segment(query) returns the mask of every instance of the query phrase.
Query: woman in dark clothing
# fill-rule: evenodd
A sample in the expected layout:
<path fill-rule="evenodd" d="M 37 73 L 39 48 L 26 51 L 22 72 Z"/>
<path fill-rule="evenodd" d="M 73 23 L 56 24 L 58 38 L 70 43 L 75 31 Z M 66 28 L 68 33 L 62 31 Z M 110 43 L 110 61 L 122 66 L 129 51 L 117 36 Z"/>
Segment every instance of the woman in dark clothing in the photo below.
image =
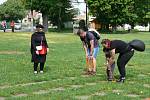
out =
<path fill-rule="evenodd" d="M 32 58 L 32 62 L 34 62 L 34 73 L 37 74 L 37 69 L 39 62 L 40 64 L 40 73 L 43 73 L 43 70 L 46 59 L 47 52 L 49 51 L 48 46 L 46 39 L 45 34 L 42 29 L 45 28 L 41 25 L 37 25 L 36 28 L 36 32 L 32 34 L 31 41 L 31 50 Z M 40 52 L 37 47 L 41 45 L 44 46 L 46 49 L 46 53 L 44 54 L 40 54 Z"/>
<path fill-rule="evenodd" d="M 125 66 L 132 57 L 134 54 L 134 49 L 127 43 L 123 41 L 119 40 L 115 40 L 111 41 L 107 39 L 103 39 L 101 43 L 103 46 L 105 48 L 111 51 L 112 55 L 113 56 L 109 59 L 114 59 L 115 54 L 118 53 L 119 53 L 119 58 L 118 56 L 117 63 L 118 69 L 120 73 L 120 77 L 118 81 L 116 82 L 124 82 L 126 74 L 125 70 Z"/>

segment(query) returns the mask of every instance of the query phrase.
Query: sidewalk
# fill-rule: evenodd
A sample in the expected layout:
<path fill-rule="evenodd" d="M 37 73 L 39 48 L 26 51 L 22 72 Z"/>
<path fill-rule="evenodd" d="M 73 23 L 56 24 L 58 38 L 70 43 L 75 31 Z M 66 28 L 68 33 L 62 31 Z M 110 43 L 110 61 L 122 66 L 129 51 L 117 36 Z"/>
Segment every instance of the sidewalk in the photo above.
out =
<path fill-rule="evenodd" d="M 14 30 L 14 32 L 31 32 L 31 30 L 29 29 L 23 29 L 19 30 Z M 6 32 L 12 32 L 12 30 L 10 29 L 6 29 Z M 3 32 L 3 30 L 0 30 L 0 32 Z"/>

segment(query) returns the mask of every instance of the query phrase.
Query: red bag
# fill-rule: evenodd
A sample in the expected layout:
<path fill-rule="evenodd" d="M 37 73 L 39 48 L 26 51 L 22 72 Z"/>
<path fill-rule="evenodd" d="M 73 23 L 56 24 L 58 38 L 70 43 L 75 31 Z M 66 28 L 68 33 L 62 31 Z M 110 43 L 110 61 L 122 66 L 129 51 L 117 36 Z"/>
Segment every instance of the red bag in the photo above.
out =
<path fill-rule="evenodd" d="M 39 51 L 40 56 L 41 55 L 45 55 L 47 52 L 47 47 L 45 45 L 44 47 L 42 43 L 43 39 L 43 36 L 41 42 L 42 49 L 40 50 Z"/>
<path fill-rule="evenodd" d="M 47 48 L 44 46 L 42 46 L 42 50 L 39 50 L 39 54 L 42 55 L 46 54 L 47 52 Z"/>

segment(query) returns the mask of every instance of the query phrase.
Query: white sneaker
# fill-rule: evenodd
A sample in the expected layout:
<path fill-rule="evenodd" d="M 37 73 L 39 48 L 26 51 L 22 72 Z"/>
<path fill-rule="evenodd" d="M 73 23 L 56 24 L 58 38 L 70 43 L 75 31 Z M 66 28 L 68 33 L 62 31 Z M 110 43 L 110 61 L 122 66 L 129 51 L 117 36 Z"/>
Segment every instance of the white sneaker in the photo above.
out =
<path fill-rule="evenodd" d="M 40 71 L 41 75 L 43 72 L 44 71 Z"/>
<path fill-rule="evenodd" d="M 39 72 L 35 71 L 34 70 L 34 74 L 37 74 Z"/>

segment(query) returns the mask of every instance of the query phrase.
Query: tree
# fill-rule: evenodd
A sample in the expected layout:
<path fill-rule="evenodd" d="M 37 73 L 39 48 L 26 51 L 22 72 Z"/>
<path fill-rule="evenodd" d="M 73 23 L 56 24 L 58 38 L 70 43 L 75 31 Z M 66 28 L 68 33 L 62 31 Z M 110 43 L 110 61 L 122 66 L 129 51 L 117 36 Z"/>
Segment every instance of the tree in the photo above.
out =
<path fill-rule="evenodd" d="M 139 0 L 134 0 L 135 4 L 134 8 L 135 6 L 134 10 L 138 17 L 137 16 L 137 21 L 135 21 L 139 24 L 146 26 L 148 23 L 148 22 L 150 19 L 149 15 L 150 11 L 150 1 L 148 0 L 141 0 L 143 1 Z"/>
<path fill-rule="evenodd" d="M 103 28 L 107 28 L 107 30 L 110 23 L 113 26 L 114 30 L 117 25 L 121 25 L 127 23 L 132 25 L 133 27 L 135 23 L 145 21 L 143 17 L 144 17 L 144 16 L 147 11 L 145 10 L 144 10 L 147 6 L 147 4 L 143 2 L 145 1 L 143 0 L 144 1 L 138 0 L 88 0 L 88 4 L 90 11 L 93 15 L 97 17 L 97 20 L 103 24 L 102 27 Z"/>
<path fill-rule="evenodd" d="M 45 28 L 45 31 L 49 30 L 48 29 L 48 18 L 60 28 L 61 28 L 62 24 L 62 20 L 63 21 L 70 18 L 71 17 L 73 17 L 69 15 L 71 14 L 67 12 L 70 7 L 71 9 L 71 5 L 69 0 L 23 0 L 24 4 L 25 4 L 27 9 L 29 9 L 39 11 L 42 13 L 43 20 L 43 24 Z"/>
<path fill-rule="evenodd" d="M 64 22 L 71 21 L 72 21 L 73 16 L 75 15 L 76 11 L 75 12 L 71 5 L 69 0 L 59 0 L 59 1 L 51 11 L 49 15 L 49 19 L 53 24 L 58 26 L 58 30 L 62 30 L 60 29 L 64 28 Z"/>
<path fill-rule="evenodd" d="M 0 19 L 3 20 L 3 19 L 14 20 L 23 19 L 26 13 L 26 11 L 21 1 L 19 0 L 7 0 L 6 2 L 1 5 L 0 6 Z"/>

